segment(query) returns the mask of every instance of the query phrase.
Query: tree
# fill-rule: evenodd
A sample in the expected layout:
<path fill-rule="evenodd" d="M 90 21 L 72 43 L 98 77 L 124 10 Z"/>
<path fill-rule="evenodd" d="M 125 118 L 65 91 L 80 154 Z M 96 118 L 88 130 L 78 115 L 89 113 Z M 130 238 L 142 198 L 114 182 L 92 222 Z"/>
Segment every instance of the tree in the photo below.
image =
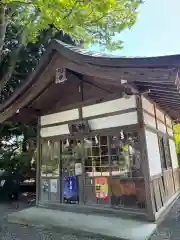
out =
<path fill-rule="evenodd" d="M 174 127 L 174 132 L 176 144 L 176 148 L 178 159 L 179 165 L 180 167 L 180 124 L 176 124 Z"/>
<path fill-rule="evenodd" d="M 0 93 L 0 103 L 4 102 L 9 96 L 13 94 L 14 90 L 22 83 L 26 80 L 29 75 L 34 71 L 42 55 L 46 49 L 51 39 L 54 38 L 59 39 L 67 43 L 74 44 L 70 36 L 62 34 L 62 31 L 55 33 L 52 27 L 47 31 L 41 31 L 35 43 L 29 43 L 23 46 L 21 50 L 14 60 L 16 61 L 16 65 L 12 71 L 11 76 L 6 85 Z M 0 66 L 0 71 L 2 76 L 6 76 L 6 74 L 9 70 L 11 54 L 13 53 L 16 48 L 17 44 L 17 39 L 16 41 L 17 34 L 19 27 L 16 22 L 12 22 L 7 26 L 6 36 L 4 41 L 4 45 L 3 60 Z"/>
<path fill-rule="evenodd" d="M 1 0 L 0 5 L 0 67 L 4 63 L 8 66 L 1 76 L 0 79 L 0 94 L 11 77 L 16 67 L 19 55 L 23 47 L 30 43 L 34 43 L 38 40 L 39 36 L 42 31 L 47 32 L 50 30 L 53 36 L 58 30 L 71 36 L 73 40 L 81 42 L 82 39 L 85 46 L 90 43 L 98 43 L 106 45 L 107 48 L 115 48 L 122 47 L 122 42 L 113 42 L 112 37 L 117 33 L 128 27 L 130 27 L 135 23 L 137 14 L 137 9 L 142 0 L 101 0 L 103 1 L 95 0 L 91 1 L 83 0 L 69 0 L 71 1 L 63 0 Z M 9 30 L 9 25 L 13 26 L 13 22 L 18 27 L 14 41 L 14 46 L 13 51 L 7 53 L 5 42 L 6 35 Z M 6 62 L 4 59 L 5 56 Z"/>
<path fill-rule="evenodd" d="M 26 136 L 31 137 L 35 137 L 36 135 L 36 129 L 33 129 L 33 128 L 26 125 L 16 124 L 12 124 L 10 121 L 0 125 L 0 170 L 4 170 L 6 174 L 7 178 L 9 176 L 15 175 L 19 177 L 23 180 L 23 178 L 27 178 L 27 176 L 31 176 L 35 177 L 35 169 L 33 161 L 32 161 L 36 147 L 35 143 L 34 145 L 33 143 L 33 147 L 28 147 L 29 141 L 24 137 Z"/>

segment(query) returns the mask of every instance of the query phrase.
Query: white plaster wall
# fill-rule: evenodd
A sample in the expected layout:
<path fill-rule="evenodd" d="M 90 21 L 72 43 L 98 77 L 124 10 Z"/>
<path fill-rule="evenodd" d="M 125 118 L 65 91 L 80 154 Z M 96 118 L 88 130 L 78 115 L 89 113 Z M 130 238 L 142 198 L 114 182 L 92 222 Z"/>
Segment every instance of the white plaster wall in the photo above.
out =
<path fill-rule="evenodd" d="M 63 125 L 48 127 L 41 128 L 40 132 L 40 136 L 43 137 L 49 137 L 61 135 L 65 135 L 70 133 L 69 131 L 68 124 L 65 124 Z"/>
<path fill-rule="evenodd" d="M 164 114 L 164 113 L 157 108 L 156 109 L 156 118 L 159 119 L 164 122 L 165 121 Z"/>
<path fill-rule="evenodd" d="M 64 121 L 69 121 L 79 119 L 79 113 L 78 109 L 74 109 L 70 110 L 61 112 L 48 115 L 43 116 L 40 118 L 40 122 L 41 126 L 52 124 L 66 122 Z"/>
<path fill-rule="evenodd" d="M 89 123 L 90 129 L 95 130 L 100 129 L 104 129 L 114 127 L 123 126 L 127 125 L 136 124 L 138 121 L 137 116 L 137 112 L 131 112 L 129 113 L 116 115 L 102 118 L 93 119 L 88 121 Z"/>
<path fill-rule="evenodd" d="M 83 116 L 84 118 L 88 117 L 95 116 L 107 113 L 119 111 L 131 108 L 136 108 L 136 100 L 135 96 L 132 96 L 128 99 L 123 98 L 110 101 L 109 101 L 102 103 L 92 105 L 83 107 L 82 110 Z"/>
<path fill-rule="evenodd" d="M 144 97 L 142 97 L 142 105 L 143 109 L 144 109 L 148 112 L 154 115 L 154 105 L 148 100 Z"/>
<path fill-rule="evenodd" d="M 147 145 L 148 159 L 149 163 L 149 167 L 150 175 L 151 177 L 158 174 L 162 173 L 161 163 L 159 147 L 157 134 L 151 132 L 147 130 L 145 132 Z"/>
<path fill-rule="evenodd" d="M 173 137 L 173 129 L 172 129 L 168 127 L 167 130 L 167 131 L 169 135 L 169 136 Z"/>
<path fill-rule="evenodd" d="M 178 161 L 177 157 L 176 150 L 175 142 L 171 139 L 169 139 L 170 155 L 171 153 L 172 167 L 174 168 L 178 168 Z"/>
<path fill-rule="evenodd" d="M 144 112 L 143 111 L 144 119 L 144 123 L 155 128 L 156 128 L 156 124 L 155 117 L 152 116 Z"/>
<path fill-rule="evenodd" d="M 165 124 L 164 124 L 161 122 L 157 120 L 157 124 L 158 128 L 161 132 L 166 133 L 166 128 Z"/>
<path fill-rule="evenodd" d="M 171 120 L 167 115 L 166 117 L 166 121 L 167 125 L 171 127 L 172 129 L 172 124 Z"/>

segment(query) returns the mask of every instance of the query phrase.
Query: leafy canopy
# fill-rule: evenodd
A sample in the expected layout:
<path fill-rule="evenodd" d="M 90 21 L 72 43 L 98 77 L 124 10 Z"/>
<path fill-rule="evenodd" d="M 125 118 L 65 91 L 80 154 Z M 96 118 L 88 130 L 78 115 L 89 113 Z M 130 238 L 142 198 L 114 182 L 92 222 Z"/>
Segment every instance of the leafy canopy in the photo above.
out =
<path fill-rule="evenodd" d="M 90 0 L 92 1 L 86 0 L 1 0 L 1 6 L 2 4 L 9 10 L 15 10 L 16 14 L 12 15 L 11 19 L 13 18 L 25 27 L 24 32 L 24 42 L 35 42 L 40 31 L 47 29 L 53 25 L 58 30 L 62 30 L 69 35 L 75 40 L 83 40 L 83 44 L 95 43 L 104 44 L 108 49 L 122 47 L 121 42 L 113 42 L 112 38 L 117 33 L 128 27 L 130 27 L 135 23 L 137 14 L 137 9 L 142 0 Z"/>

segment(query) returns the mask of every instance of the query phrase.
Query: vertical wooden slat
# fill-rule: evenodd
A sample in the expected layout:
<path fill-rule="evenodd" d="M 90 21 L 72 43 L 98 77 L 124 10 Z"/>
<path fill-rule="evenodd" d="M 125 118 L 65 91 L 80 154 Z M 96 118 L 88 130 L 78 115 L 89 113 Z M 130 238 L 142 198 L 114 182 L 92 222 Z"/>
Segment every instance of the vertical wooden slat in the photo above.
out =
<path fill-rule="evenodd" d="M 180 182 L 179 169 L 174 169 L 173 174 L 174 175 L 175 189 L 176 193 L 180 188 Z"/>
<path fill-rule="evenodd" d="M 111 147 L 110 136 L 107 136 L 108 153 L 108 160 L 109 170 L 108 185 L 108 197 L 109 205 L 111 205 L 111 198 L 112 194 L 111 190 L 112 184 L 112 173 L 111 169 L 112 171 L 111 166 Z"/>
<path fill-rule="evenodd" d="M 153 184 L 154 183 L 150 182 L 150 191 L 152 202 L 152 206 L 154 210 L 154 212 L 157 212 L 157 210 L 156 206 L 154 193 Z"/>
<path fill-rule="evenodd" d="M 165 171 L 163 174 L 165 186 L 166 189 L 167 199 L 169 199 L 174 195 L 175 191 L 174 187 L 173 176 L 172 169 L 168 169 L 170 170 Z"/>
<path fill-rule="evenodd" d="M 63 201 L 63 197 L 64 181 L 63 170 L 63 166 L 62 151 L 62 141 L 60 140 L 59 142 L 60 146 L 59 144 L 60 150 L 59 148 L 60 153 L 59 162 L 59 189 L 60 203 L 64 202 Z"/>
<path fill-rule="evenodd" d="M 172 189 L 171 187 L 172 191 L 172 197 L 175 193 L 175 187 L 174 178 L 173 169 L 171 169 L 169 175 L 169 177 L 171 181 Z"/>
<path fill-rule="evenodd" d="M 154 179 L 156 180 L 153 180 L 153 186 L 154 190 L 155 198 L 157 209 L 157 211 L 163 206 L 161 198 L 159 184 L 158 179 Z"/>
<path fill-rule="evenodd" d="M 86 185 L 85 180 L 86 182 L 85 177 L 85 167 L 84 150 L 84 138 L 82 138 L 81 141 L 82 150 L 82 154 L 81 158 L 82 156 L 81 162 L 83 171 L 81 176 L 78 176 L 80 189 L 79 188 L 80 194 L 79 194 L 80 196 L 80 202 L 81 204 L 85 204 L 85 183 Z M 84 83 L 81 75 L 79 75 L 79 78 L 81 81 L 79 88 L 80 98 L 81 103 L 85 102 L 84 101 Z M 83 120 L 83 116 L 82 107 L 81 105 L 78 110 L 79 112 L 79 119 L 82 120 Z"/>
<path fill-rule="evenodd" d="M 169 191 L 169 186 L 167 172 L 168 171 L 164 171 L 163 175 L 165 187 L 166 199 L 167 200 L 169 200 L 170 196 Z"/>
<path fill-rule="evenodd" d="M 37 206 L 40 200 L 40 191 L 41 187 L 40 176 L 40 172 L 41 156 L 41 148 L 40 133 L 40 118 L 38 118 L 37 131 L 37 152 L 36 167 L 36 204 Z"/>
<path fill-rule="evenodd" d="M 166 200 L 166 198 L 164 186 L 163 181 L 161 176 L 158 180 L 159 187 L 162 201 L 163 205 L 165 204 Z"/>

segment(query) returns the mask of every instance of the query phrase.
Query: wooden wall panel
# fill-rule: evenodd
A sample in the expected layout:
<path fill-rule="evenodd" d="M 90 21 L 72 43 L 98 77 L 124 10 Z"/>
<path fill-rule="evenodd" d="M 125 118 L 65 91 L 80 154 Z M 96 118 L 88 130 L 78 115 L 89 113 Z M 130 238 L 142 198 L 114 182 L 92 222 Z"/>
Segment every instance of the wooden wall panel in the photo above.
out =
<path fill-rule="evenodd" d="M 155 195 L 153 185 L 153 181 L 151 181 L 150 184 L 150 191 L 152 204 L 152 208 L 154 213 L 157 212 L 155 200 Z M 150 199 L 149 200 L 150 202 Z"/>
<path fill-rule="evenodd" d="M 160 192 L 163 205 L 165 204 L 166 200 L 166 196 L 164 184 L 163 177 L 160 177 L 158 180 L 159 188 Z"/>
<path fill-rule="evenodd" d="M 153 186 L 155 199 L 156 207 L 157 212 L 163 205 L 162 199 L 161 198 L 161 194 L 160 190 L 159 183 L 158 179 L 154 179 L 156 180 L 153 180 Z"/>
<path fill-rule="evenodd" d="M 152 195 L 153 193 L 152 201 L 155 201 L 152 203 L 155 207 L 157 213 L 165 204 L 180 188 L 179 168 L 175 171 L 172 171 L 172 169 L 168 169 L 170 170 L 166 170 L 163 174 L 156 177 L 157 178 L 152 179 L 150 184 L 152 189 Z"/>
<path fill-rule="evenodd" d="M 180 188 L 180 173 L 179 168 L 175 169 L 173 171 L 174 180 L 175 188 L 176 193 Z"/>
<path fill-rule="evenodd" d="M 175 191 L 174 185 L 173 174 L 172 169 L 165 171 L 163 174 L 166 191 L 167 197 L 169 199 L 174 195 Z"/>

